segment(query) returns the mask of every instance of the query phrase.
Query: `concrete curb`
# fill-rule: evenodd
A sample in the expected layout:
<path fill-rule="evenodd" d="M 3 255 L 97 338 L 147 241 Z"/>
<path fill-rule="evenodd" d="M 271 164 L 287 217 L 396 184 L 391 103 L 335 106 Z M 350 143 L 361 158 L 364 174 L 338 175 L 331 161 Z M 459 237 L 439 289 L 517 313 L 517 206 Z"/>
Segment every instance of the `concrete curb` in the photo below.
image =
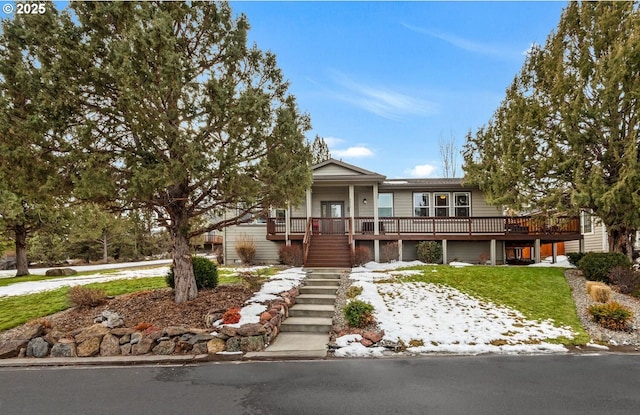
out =
<path fill-rule="evenodd" d="M 205 362 L 213 360 L 224 360 L 222 359 L 215 359 L 205 353 L 200 355 L 172 355 L 166 356 L 152 355 L 130 356 L 96 357 L 78 358 L 80 357 L 64 358 L 13 358 L 0 360 L 0 368 L 58 367 L 71 366 L 129 366 L 142 365 L 165 364 L 179 364 L 183 365 L 188 364 Z"/>

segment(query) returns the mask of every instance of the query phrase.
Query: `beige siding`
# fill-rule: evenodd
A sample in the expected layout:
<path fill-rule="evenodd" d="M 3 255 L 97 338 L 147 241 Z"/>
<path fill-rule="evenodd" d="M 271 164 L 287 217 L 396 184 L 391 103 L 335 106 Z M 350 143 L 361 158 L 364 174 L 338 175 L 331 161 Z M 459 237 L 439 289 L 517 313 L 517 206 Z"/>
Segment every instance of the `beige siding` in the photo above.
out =
<path fill-rule="evenodd" d="M 358 175 L 362 174 L 353 170 L 337 165 L 329 164 L 317 169 L 313 173 L 314 176 L 321 176 L 342 175 Z"/>
<path fill-rule="evenodd" d="M 266 240 L 266 225 L 262 224 L 248 224 L 226 227 L 225 232 L 223 246 L 224 249 L 225 263 L 230 264 L 238 263 L 240 260 L 235 248 L 236 242 L 241 235 L 246 235 L 252 238 L 256 246 L 256 253 L 255 262 L 260 263 L 278 263 L 279 259 L 278 255 L 279 243 L 272 241 Z"/>
<path fill-rule="evenodd" d="M 600 252 L 607 251 L 606 240 L 607 237 L 605 227 L 596 220 L 593 227 L 593 232 L 588 234 L 584 234 L 584 252 Z M 565 252 L 579 252 L 579 241 L 567 241 L 565 244 Z"/>
<path fill-rule="evenodd" d="M 490 259 L 490 241 L 476 241 L 472 242 L 464 241 L 448 241 L 447 247 L 448 255 L 448 262 L 456 261 L 477 264 L 481 263 L 481 256 L 486 255 L 487 259 Z M 496 259 L 497 263 L 504 263 L 504 256 L 503 241 L 496 241 Z"/>
<path fill-rule="evenodd" d="M 502 212 L 500 208 L 495 206 L 488 205 L 482 193 L 479 189 L 474 189 L 471 193 L 471 215 L 476 217 L 487 216 L 502 216 Z"/>

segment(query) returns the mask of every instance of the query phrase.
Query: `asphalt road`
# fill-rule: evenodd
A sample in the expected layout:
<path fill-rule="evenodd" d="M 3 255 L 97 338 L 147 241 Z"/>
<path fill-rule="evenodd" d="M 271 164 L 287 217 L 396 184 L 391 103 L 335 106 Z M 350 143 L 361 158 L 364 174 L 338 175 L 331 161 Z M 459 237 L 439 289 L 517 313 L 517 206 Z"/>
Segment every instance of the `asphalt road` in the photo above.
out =
<path fill-rule="evenodd" d="M 609 355 L 598 356 L 570 355 L 535 356 L 428 357 L 424 358 L 363 360 L 359 359 L 299 362 L 208 363 L 195 366 L 67 368 L 41 369 L 0 369 L 0 414 L 78 414 L 87 415 L 110 414 L 217 414 L 224 415 L 247 414 L 311 415 L 318 414 L 616 414 L 640 414 L 640 355 Z"/>

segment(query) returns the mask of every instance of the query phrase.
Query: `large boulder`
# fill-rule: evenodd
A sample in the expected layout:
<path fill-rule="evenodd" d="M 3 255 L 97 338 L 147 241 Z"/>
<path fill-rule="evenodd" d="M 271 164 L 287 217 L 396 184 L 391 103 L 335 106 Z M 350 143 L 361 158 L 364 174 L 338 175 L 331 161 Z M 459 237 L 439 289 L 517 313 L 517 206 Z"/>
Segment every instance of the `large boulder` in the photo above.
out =
<path fill-rule="evenodd" d="M 44 333 L 44 328 L 41 324 L 38 323 L 34 324 L 29 324 L 9 331 L 4 333 L 0 336 L 0 358 L 9 358 L 16 357 L 20 354 L 20 350 L 25 349 L 31 339 L 42 336 Z"/>
<path fill-rule="evenodd" d="M 54 344 L 51 349 L 50 356 L 53 357 L 76 357 L 76 349 L 75 342 L 71 341 L 67 339 L 63 339 L 58 343 Z"/>
<path fill-rule="evenodd" d="M 69 268 L 54 268 L 46 271 L 45 274 L 47 276 L 68 276 L 77 274 L 77 271 L 73 269 Z"/>
<path fill-rule="evenodd" d="M 120 340 L 117 336 L 110 334 L 104 336 L 100 344 L 100 356 L 116 356 L 121 354 L 120 344 Z"/>
<path fill-rule="evenodd" d="M 92 357 L 97 355 L 100 353 L 101 337 L 92 337 L 77 345 L 77 353 L 78 357 Z"/>
<path fill-rule="evenodd" d="M 26 357 L 32 357 L 41 358 L 46 357 L 49 353 L 49 345 L 46 340 L 42 337 L 38 337 L 29 341 L 26 352 Z"/>

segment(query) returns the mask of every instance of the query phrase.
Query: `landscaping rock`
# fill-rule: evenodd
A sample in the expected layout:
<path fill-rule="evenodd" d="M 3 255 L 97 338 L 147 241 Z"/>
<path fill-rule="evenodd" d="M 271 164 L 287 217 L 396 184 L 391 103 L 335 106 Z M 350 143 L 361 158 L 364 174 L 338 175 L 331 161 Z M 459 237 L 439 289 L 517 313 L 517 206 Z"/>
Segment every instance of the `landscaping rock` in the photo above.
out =
<path fill-rule="evenodd" d="M 50 356 L 53 357 L 76 357 L 76 350 L 74 341 L 68 342 L 67 341 L 63 342 L 55 343 L 51 349 Z"/>
<path fill-rule="evenodd" d="M 261 335 L 255 335 L 257 336 L 245 337 L 241 337 L 241 351 L 245 353 L 250 352 L 256 352 L 264 350 L 264 337 Z"/>
<path fill-rule="evenodd" d="M 384 336 L 384 330 L 378 332 L 377 331 L 373 331 L 367 332 L 362 333 L 362 337 L 369 340 L 373 343 L 377 343 L 381 341 Z"/>
<path fill-rule="evenodd" d="M 245 337 L 249 337 L 263 334 L 266 332 L 264 326 L 258 323 L 252 323 L 250 324 L 246 324 L 237 329 L 237 335 Z"/>
<path fill-rule="evenodd" d="M 171 337 L 180 336 L 186 333 L 189 333 L 189 328 L 185 326 L 169 326 L 163 330 L 162 335 Z"/>
<path fill-rule="evenodd" d="M 230 337 L 226 342 L 226 351 L 231 352 L 237 352 L 241 351 L 241 338 L 239 337 Z"/>
<path fill-rule="evenodd" d="M 129 343 L 127 343 L 120 346 L 120 350 L 122 355 L 127 355 L 131 354 L 132 345 Z"/>
<path fill-rule="evenodd" d="M 130 342 L 132 345 L 135 344 L 139 343 L 142 338 L 143 338 L 143 334 L 139 332 L 135 332 L 131 334 L 131 337 Z"/>
<path fill-rule="evenodd" d="M 104 310 L 99 316 L 94 319 L 94 323 L 99 323 L 108 328 L 115 328 L 124 326 L 124 318 L 117 313 L 108 310 Z"/>
<path fill-rule="evenodd" d="M 217 311 L 210 312 L 206 315 L 205 316 L 205 323 L 206 327 L 213 327 L 213 324 L 217 321 L 221 319 L 223 315 L 225 310 L 215 310 Z"/>
<path fill-rule="evenodd" d="M 131 328 L 121 327 L 117 328 L 113 328 L 111 331 L 111 334 L 121 337 L 129 335 L 129 339 L 131 334 L 135 332 L 135 330 Z"/>
<path fill-rule="evenodd" d="M 191 345 L 202 342 L 207 342 L 217 337 L 215 337 L 209 334 L 198 334 L 196 335 L 191 337 L 188 341 Z"/>
<path fill-rule="evenodd" d="M 44 338 L 38 337 L 33 339 L 28 343 L 26 353 L 26 357 L 31 357 L 42 358 L 47 356 L 49 352 L 49 345 Z"/>
<path fill-rule="evenodd" d="M 87 328 L 81 330 L 75 337 L 75 341 L 78 343 L 83 343 L 87 340 L 93 338 L 98 338 L 98 346 L 104 336 L 109 333 L 108 328 L 103 325 L 98 323 L 91 326 Z"/>
<path fill-rule="evenodd" d="M 77 274 L 77 271 L 73 269 L 69 268 L 54 268 L 46 271 L 45 274 L 47 276 L 68 276 Z"/>
<path fill-rule="evenodd" d="M 143 337 L 140 341 L 132 346 L 131 350 L 131 354 L 135 355 L 139 355 L 148 354 L 152 349 L 154 341 L 151 338 L 147 337 Z"/>
<path fill-rule="evenodd" d="M 109 334 L 104 336 L 100 345 L 100 356 L 116 356 L 121 354 L 120 345 L 120 341 L 118 337 L 111 334 Z"/>
<path fill-rule="evenodd" d="M 237 332 L 236 328 L 227 326 L 223 326 L 218 329 L 218 332 L 224 335 L 228 336 L 228 338 L 237 336 Z"/>
<path fill-rule="evenodd" d="M 201 354 L 208 354 L 208 347 L 207 343 L 196 343 L 191 350 L 191 354 L 192 353 L 196 355 Z"/>
<path fill-rule="evenodd" d="M 78 345 L 76 352 L 79 357 L 90 357 L 98 355 L 100 352 L 101 337 L 91 337 L 86 340 Z"/>
<path fill-rule="evenodd" d="M 119 341 L 120 345 L 121 345 L 132 342 L 131 341 L 131 334 L 126 334 L 119 338 Z"/>
<path fill-rule="evenodd" d="M 152 350 L 154 354 L 159 355 L 169 355 L 173 353 L 175 349 L 175 345 L 176 345 L 173 341 L 169 340 L 164 340 L 166 341 L 162 341 L 155 346 Z"/>
<path fill-rule="evenodd" d="M 207 353 L 210 354 L 214 354 L 225 350 L 226 344 L 224 340 L 216 338 L 212 339 L 206 343 Z M 194 350 L 196 347 L 195 346 L 194 344 Z"/>

